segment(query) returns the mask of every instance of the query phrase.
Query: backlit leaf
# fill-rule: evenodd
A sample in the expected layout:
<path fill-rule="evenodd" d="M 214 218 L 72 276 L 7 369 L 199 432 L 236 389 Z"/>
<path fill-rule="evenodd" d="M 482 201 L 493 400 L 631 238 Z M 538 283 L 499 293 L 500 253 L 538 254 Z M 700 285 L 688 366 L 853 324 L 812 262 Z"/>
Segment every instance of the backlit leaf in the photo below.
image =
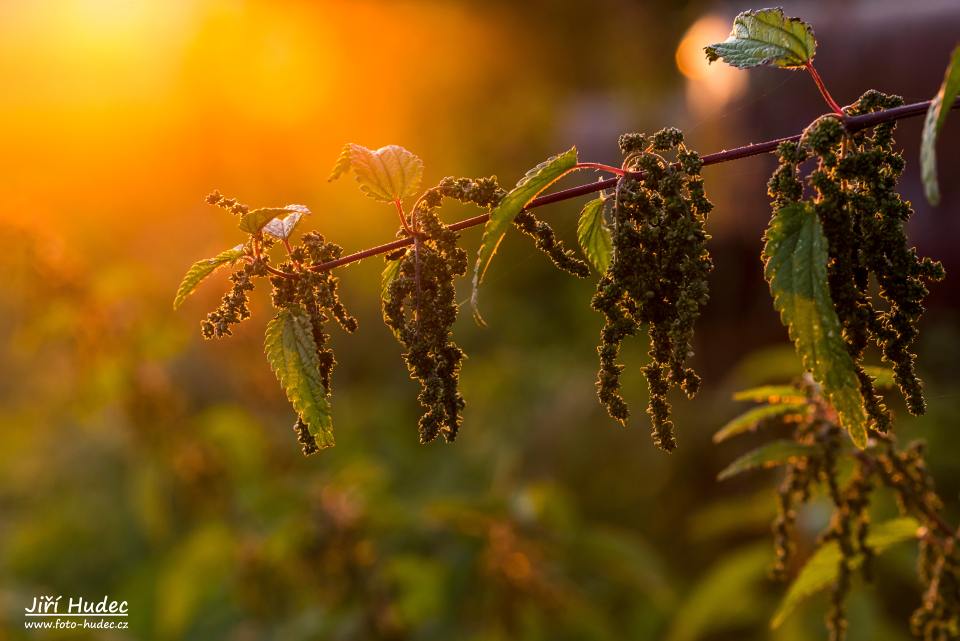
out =
<path fill-rule="evenodd" d="M 604 198 L 600 197 L 592 200 L 585 204 L 581 212 L 577 229 L 578 240 L 585 255 L 598 272 L 605 273 L 609 264 L 612 248 L 612 240 L 611 233 L 605 222 L 603 213 L 604 207 Z"/>
<path fill-rule="evenodd" d="M 272 236 L 281 240 L 285 240 L 289 238 L 300 221 L 303 217 L 311 213 L 309 209 L 302 205 L 287 205 L 284 209 L 294 211 L 283 218 L 275 218 L 271 220 L 263 227 L 263 231 Z"/>
<path fill-rule="evenodd" d="M 349 142 L 344 147 L 328 180 L 333 181 L 352 169 L 362 192 L 373 199 L 386 202 L 402 199 L 416 194 L 422 181 L 423 163 L 421 159 L 406 149 L 396 145 L 390 145 L 374 150 Z"/>
<path fill-rule="evenodd" d="M 870 376 L 873 381 L 873 385 L 877 388 L 891 388 L 895 386 L 895 379 L 893 370 L 885 367 L 869 366 L 863 366 L 864 372 Z"/>
<path fill-rule="evenodd" d="M 290 214 L 297 213 L 302 215 L 311 213 L 304 205 L 292 204 L 284 207 L 266 208 L 261 208 L 252 210 L 242 216 L 238 227 L 243 231 L 250 234 L 257 234 L 269 223 L 276 218 L 281 217 L 285 217 Z"/>
<path fill-rule="evenodd" d="M 771 403 L 796 403 L 804 401 L 806 398 L 804 394 L 794 386 L 790 385 L 765 385 L 736 392 L 733 396 L 733 400 L 738 401 L 749 401 Z"/>
<path fill-rule="evenodd" d="M 827 243 L 819 220 L 812 208 L 802 203 L 794 203 L 781 208 L 773 217 L 765 235 L 766 241 L 764 249 L 765 273 L 774 301 L 774 306 L 779 312 L 805 368 L 810 371 L 837 412 L 841 423 L 857 447 L 864 448 L 867 438 L 867 422 L 855 367 L 842 338 L 840 323 L 830 297 L 827 280 Z"/>
<path fill-rule="evenodd" d="M 381 276 L 381 298 L 385 300 L 387 297 L 390 284 L 396 279 L 400 272 L 400 267 L 402 262 L 402 258 L 395 260 L 387 261 L 386 265 Z"/>
<path fill-rule="evenodd" d="M 223 251 L 215 257 L 198 261 L 191 266 L 178 287 L 173 304 L 173 309 L 178 309 L 188 296 L 192 294 L 200 283 L 220 267 L 234 262 L 242 256 L 245 245 L 240 244 L 230 249 Z"/>
<path fill-rule="evenodd" d="M 719 473 L 717 479 L 722 481 L 749 470 L 764 467 L 774 467 L 788 463 L 791 459 L 808 456 L 816 452 L 816 446 L 801 444 L 791 440 L 776 440 L 759 447 L 740 457 Z"/>
<path fill-rule="evenodd" d="M 735 18 L 732 31 L 726 41 L 705 47 L 706 56 L 710 62 L 720 59 L 738 68 L 748 68 L 763 65 L 771 65 L 783 68 L 802 68 L 814 58 L 817 43 L 811 26 L 799 19 L 785 16 L 781 8 L 744 11 Z"/>
<path fill-rule="evenodd" d="M 936 144 L 937 138 L 960 91 L 960 46 L 956 46 L 953 52 L 942 83 L 937 95 L 932 99 L 927 111 L 921 142 L 921 169 L 925 192 L 928 201 L 934 205 L 939 204 L 940 196 L 937 176 L 936 159 Z"/>
<path fill-rule="evenodd" d="M 810 410 L 808 405 L 804 400 L 799 402 L 774 404 L 756 407 L 738 416 L 730 421 L 714 434 L 713 441 L 719 443 L 737 435 L 753 430 L 761 424 L 774 418 L 785 417 L 789 415 L 800 416 L 804 415 Z"/>
<path fill-rule="evenodd" d="M 813 594 L 831 585 L 837 576 L 841 552 L 836 541 L 831 541 L 820 546 L 807 562 L 791 585 L 771 621 L 771 628 L 779 627 L 801 601 Z M 871 526 L 865 543 L 877 553 L 881 553 L 896 543 L 917 538 L 920 524 L 912 518 L 906 517 L 891 520 Z M 862 563 L 862 557 L 856 557 L 852 563 L 855 569 Z"/>
<path fill-rule="evenodd" d="M 310 321 L 305 311 L 299 306 L 281 309 L 267 325 L 265 337 L 265 351 L 268 361 L 294 409 L 307 426 L 318 447 L 323 448 L 334 445 L 331 410 L 327 392 L 322 383 L 320 372 L 320 363 Z"/>
<path fill-rule="evenodd" d="M 575 166 L 577 162 L 577 152 L 576 147 L 550 158 L 528 171 L 512 190 L 505 196 L 491 213 L 489 219 L 485 225 L 473 277 L 473 290 L 471 298 L 475 318 L 479 324 L 484 324 L 478 310 L 478 291 L 487 269 L 505 233 L 515 218 L 529 202 Z"/>

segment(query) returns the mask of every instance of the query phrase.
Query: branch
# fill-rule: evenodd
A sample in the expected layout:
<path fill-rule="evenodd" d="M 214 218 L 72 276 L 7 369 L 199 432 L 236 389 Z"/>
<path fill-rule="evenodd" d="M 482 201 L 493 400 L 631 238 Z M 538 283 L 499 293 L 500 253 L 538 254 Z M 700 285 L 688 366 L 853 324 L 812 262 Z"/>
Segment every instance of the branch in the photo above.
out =
<path fill-rule="evenodd" d="M 857 131 L 883 123 L 914 117 L 925 114 L 931 101 L 923 101 L 872 113 L 843 118 L 846 128 L 851 131 Z M 702 156 L 703 165 L 712 165 L 740 159 L 774 151 L 782 143 L 788 141 L 797 142 L 803 134 L 796 134 L 787 137 L 743 146 Z M 311 271 L 326 271 L 374 256 L 391 252 L 413 244 L 414 238 L 409 236 L 388 243 L 364 250 L 333 260 L 310 266 Z M 619 177 L 613 177 L 535 198 L 526 205 L 527 210 L 567 200 L 613 187 L 617 184 Z M 482 214 L 450 224 L 449 229 L 456 231 L 484 224 L 489 218 L 489 214 Z M 952 109 L 960 108 L 960 97 L 953 104 Z M 640 177 L 643 175 L 630 173 L 631 177 Z"/>

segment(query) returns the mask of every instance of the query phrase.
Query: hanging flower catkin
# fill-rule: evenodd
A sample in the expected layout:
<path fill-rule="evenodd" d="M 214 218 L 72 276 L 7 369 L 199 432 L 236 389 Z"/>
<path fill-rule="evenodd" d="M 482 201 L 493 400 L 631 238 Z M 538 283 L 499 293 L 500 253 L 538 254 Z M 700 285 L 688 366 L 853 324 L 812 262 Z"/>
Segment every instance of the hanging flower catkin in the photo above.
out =
<path fill-rule="evenodd" d="M 812 156 L 818 163 L 805 179 L 813 191 L 812 206 L 820 221 L 829 246 L 828 279 L 830 295 L 842 326 L 847 350 L 855 362 L 866 410 L 876 430 L 885 431 L 891 423 L 890 414 L 861 363 L 866 347 L 873 342 L 893 369 L 895 378 L 911 414 L 922 414 L 925 408 L 921 382 L 915 373 L 913 348 L 928 282 L 941 280 L 945 275 L 941 264 L 920 256 L 907 243 L 903 225 L 913 213 L 910 204 L 902 199 L 895 188 L 905 165 L 902 156 L 894 150 L 894 122 L 883 123 L 869 130 L 847 132 L 839 116 L 827 115 L 810 124 L 799 143 L 784 142 L 777 151 L 781 162 L 767 186 L 775 210 L 804 199 L 800 165 Z M 845 111 L 856 116 L 901 105 L 903 99 L 870 90 Z M 877 295 L 871 295 L 870 288 L 874 280 L 879 286 Z"/>
<path fill-rule="evenodd" d="M 614 198 L 613 256 L 608 270 L 599 281 L 592 305 L 606 317 L 598 351 L 601 363 L 597 382 L 598 396 L 612 417 L 625 424 L 630 412 L 621 394 L 620 376 L 623 366 L 616 361 L 623 339 L 636 333 L 642 324 L 648 324 L 651 362 L 643 368 L 651 394 L 648 408 L 655 445 L 669 451 L 676 446 L 666 393 L 671 386 L 680 386 L 691 398 L 699 389 L 700 379 L 685 363 L 692 354 L 693 325 L 708 297 L 707 276 L 713 266 L 706 248 L 705 216 L 713 207 L 704 194 L 699 154 L 685 148 L 681 131 L 668 127 L 650 138 L 639 133 L 620 136 L 620 149 L 625 156 L 624 169 L 630 172 L 618 182 Z M 671 163 L 659 154 L 674 151 L 677 162 Z"/>

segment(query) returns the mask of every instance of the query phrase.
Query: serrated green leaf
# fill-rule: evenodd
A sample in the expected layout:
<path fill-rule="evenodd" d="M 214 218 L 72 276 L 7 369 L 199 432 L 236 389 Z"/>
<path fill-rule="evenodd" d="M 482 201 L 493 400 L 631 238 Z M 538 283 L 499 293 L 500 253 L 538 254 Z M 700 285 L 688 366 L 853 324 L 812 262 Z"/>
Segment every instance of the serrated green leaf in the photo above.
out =
<path fill-rule="evenodd" d="M 396 279 L 400 272 L 400 267 L 402 262 L 402 258 L 397 260 L 387 261 L 387 262 L 381 276 L 381 299 L 386 300 L 390 284 Z"/>
<path fill-rule="evenodd" d="M 922 135 L 920 157 L 923 183 L 927 200 L 933 205 L 939 204 L 940 196 L 937 176 L 936 157 L 936 144 L 937 138 L 960 91 L 960 46 L 956 46 L 953 52 L 942 83 L 937 95 L 932 99 L 927 111 Z"/>
<path fill-rule="evenodd" d="M 328 179 L 331 182 L 352 169 L 362 192 L 373 199 L 386 202 L 402 199 L 416 194 L 422 181 L 423 163 L 421 159 L 406 149 L 396 145 L 387 145 L 376 150 L 372 150 L 357 144 L 348 143 L 344 147 Z"/>
<path fill-rule="evenodd" d="M 575 147 L 546 160 L 527 172 L 510 192 L 505 196 L 491 213 L 489 219 L 485 225 L 474 271 L 471 301 L 475 319 L 479 324 L 484 324 L 478 310 L 478 291 L 488 267 L 508 228 L 515 218 L 529 202 L 575 166 L 577 162 L 577 151 Z"/>
<path fill-rule="evenodd" d="M 605 273 L 609 265 L 612 249 L 612 236 L 604 218 L 604 198 L 600 197 L 592 200 L 585 204 L 581 212 L 577 229 L 578 240 L 585 255 L 598 272 Z"/>
<path fill-rule="evenodd" d="M 771 629 L 779 627 L 800 602 L 809 596 L 831 585 L 836 580 L 841 553 L 837 541 L 831 541 L 820 546 L 807 562 L 791 585 L 771 621 Z M 914 518 L 904 517 L 872 525 L 867 538 L 867 545 L 879 554 L 895 544 L 912 539 L 917 538 L 920 525 Z M 858 557 L 853 560 L 854 569 L 862 563 L 862 558 Z"/>
<path fill-rule="evenodd" d="M 873 385 L 877 388 L 891 388 L 895 386 L 895 379 L 893 370 L 885 367 L 871 366 L 864 366 L 862 370 L 873 379 Z"/>
<path fill-rule="evenodd" d="M 191 266 L 178 287 L 173 304 L 175 310 L 179 308 L 187 297 L 191 295 L 202 281 L 220 267 L 235 261 L 243 255 L 245 244 L 240 244 L 230 249 L 223 251 L 215 257 L 198 261 Z"/>
<path fill-rule="evenodd" d="M 771 419 L 791 415 L 804 415 L 809 411 L 809 407 L 804 398 L 800 402 L 773 404 L 753 408 L 731 420 L 713 435 L 713 443 L 720 443 L 734 436 L 753 430 L 762 423 Z"/>
<path fill-rule="evenodd" d="M 792 385 L 765 385 L 744 390 L 734 393 L 733 400 L 738 401 L 749 401 L 769 403 L 797 403 L 805 401 L 806 397 L 802 392 Z"/>
<path fill-rule="evenodd" d="M 267 222 L 263 227 L 263 232 L 281 240 L 287 240 L 291 235 L 302 218 L 311 213 L 307 206 L 295 205 L 288 205 L 283 209 L 293 212 L 282 218 L 275 218 Z"/>
<path fill-rule="evenodd" d="M 717 480 L 722 481 L 746 471 L 760 467 L 773 467 L 785 464 L 792 459 L 807 456 L 816 452 L 816 446 L 801 444 L 791 440 L 776 440 L 759 447 L 740 457 L 718 474 Z"/>
<path fill-rule="evenodd" d="M 252 210 L 242 216 L 239 225 L 239 229 L 250 234 L 257 234 L 269 223 L 276 218 L 286 216 L 293 213 L 310 213 L 306 206 L 293 204 L 282 207 L 262 208 Z"/>
<path fill-rule="evenodd" d="M 320 373 L 320 363 L 309 317 L 303 309 L 297 306 L 280 310 L 267 325 L 265 336 L 265 351 L 268 361 L 294 409 L 307 426 L 318 447 L 325 448 L 334 445 L 331 409 L 327 391 L 323 385 Z"/>
<path fill-rule="evenodd" d="M 838 414 L 840 423 L 847 431 L 856 446 L 863 449 L 867 440 L 867 421 L 854 363 L 846 349 L 837 315 L 830 297 L 827 280 L 827 243 L 819 220 L 812 208 L 802 203 L 793 203 L 782 208 L 774 215 L 766 232 L 763 254 L 765 265 L 764 274 L 769 284 L 775 307 L 779 312 L 805 368 L 810 370 Z"/>
<path fill-rule="evenodd" d="M 705 47 L 707 58 L 711 62 L 721 58 L 729 64 L 742 69 L 763 65 L 771 65 L 783 68 L 802 68 L 814 58 L 817 43 L 811 26 L 797 18 L 786 17 L 780 7 L 742 12 L 735 18 L 732 31 L 726 41 Z"/>

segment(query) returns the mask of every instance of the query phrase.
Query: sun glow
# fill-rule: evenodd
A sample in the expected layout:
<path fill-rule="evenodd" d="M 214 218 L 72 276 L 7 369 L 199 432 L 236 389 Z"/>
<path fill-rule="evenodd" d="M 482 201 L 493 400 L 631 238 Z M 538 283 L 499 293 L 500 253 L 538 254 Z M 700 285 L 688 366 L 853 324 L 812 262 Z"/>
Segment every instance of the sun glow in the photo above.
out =
<path fill-rule="evenodd" d="M 702 48 L 709 44 L 725 40 L 729 33 L 729 19 L 715 14 L 708 14 L 697 20 L 686 32 L 678 45 L 675 56 L 677 68 L 687 79 L 687 103 L 692 111 L 703 114 L 722 108 L 732 100 L 743 93 L 747 86 L 747 75 L 725 64 L 708 64 Z"/>

